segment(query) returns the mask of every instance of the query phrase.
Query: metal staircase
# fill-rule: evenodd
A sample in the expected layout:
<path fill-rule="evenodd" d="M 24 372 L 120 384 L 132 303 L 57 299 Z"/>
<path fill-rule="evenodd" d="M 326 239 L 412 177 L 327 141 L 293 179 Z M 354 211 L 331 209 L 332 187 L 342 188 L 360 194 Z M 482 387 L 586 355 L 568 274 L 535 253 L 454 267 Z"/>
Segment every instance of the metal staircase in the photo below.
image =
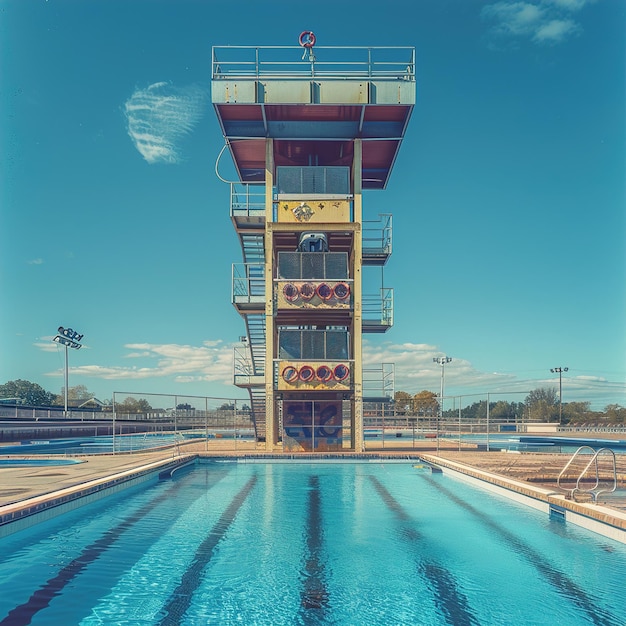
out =
<path fill-rule="evenodd" d="M 264 250 L 264 236 L 263 232 L 259 233 L 257 232 L 245 233 L 241 232 L 239 236 L 245 263 L 253 264 L 264 263 L 264 259 L 265 255 Z"/>
<path fill-rule="evenodd" d="M 256 441 L 265 441 L 266 437 L 266 393 L 264 387 L 250 387 L 249 391 L 251 402 L 251 407 L 255 432 Z"/>
<path fill-rule="evenodd" d="M 252 371 L 254 376 L 263 376 L 265 372 L 265 358 L 266 354 L 265 337 L 265 313 L 261 314 L 249 314 L 245 316 L 245 321 L 249 342 L 252 364 Z"/>
<path fill-rule="evenodd" d="M 233 303 L 243 317 L 247 334 L 244 358 L 235 359 L 235 385 L 248 390 L 251 403 L 251 414 L 257 441 L 265 441 L 266 431 L 265 380 L 266 331 L 265 314 L 265 244 L 264 240 L 265 224 L 265 186 L 238 184 L 231 184 L 231 218 L 238 234 L 244 263 L 233 265 Z"/>

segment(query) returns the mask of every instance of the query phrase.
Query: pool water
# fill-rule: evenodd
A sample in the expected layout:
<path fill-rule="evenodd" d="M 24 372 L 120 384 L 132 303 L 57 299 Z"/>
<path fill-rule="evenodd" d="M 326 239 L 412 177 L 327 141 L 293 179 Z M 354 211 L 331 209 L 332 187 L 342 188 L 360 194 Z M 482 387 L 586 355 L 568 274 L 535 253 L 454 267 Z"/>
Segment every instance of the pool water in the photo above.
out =
<path fill-rule="evenodd" d="M 588 446 L 595 450 L 603 448 L 611 450 L 617 454 L 626 454 L 626 440 L 619 440 L 584 438 L 583 437 L 573 438 L 562 436 L 536 436 L 532 435 L 526 436 L 502 434 L 463 434 L 460 441 L 473 443 L 482 449 L 530 452 L 564 453 L 573 454 L 582 446 Z M 447 438 L 459 440 L 454 436 L 448 436 Z"/>
<path fill-rule="evenodd" d="M 18 445 L 9 445 L 0 447 L 0 455 L 65 454 L 82 455 L 149 450 L 155 448 L 179 443 L 183 440 L 181 435 L 177 435 L 173 433 L 149 433 L 145 434 L 116 436 L 115 438 L 111 435 L 65 439 L 55 439 L 47 441 L 36 441 L 23 442 Z"/>
<path fill-rule="evenodd" d="M 71 459 L 32 459 L 0 458 L 0 469 L 7 467 L 34 467 L 47 466 L 70 465 L 81 463 L 83 461 Z"/>
<path fill-rule="evenodd" d="M 203 463 L 168 480 L 133 488 L 1 540 L 0 624 L 123 624 L 390 625 L 532 625 L 626 624 L 623 580 L 626 569 L 626 546 L 567 524 L 444 475 L 402 463 L 231 463 Z"/>

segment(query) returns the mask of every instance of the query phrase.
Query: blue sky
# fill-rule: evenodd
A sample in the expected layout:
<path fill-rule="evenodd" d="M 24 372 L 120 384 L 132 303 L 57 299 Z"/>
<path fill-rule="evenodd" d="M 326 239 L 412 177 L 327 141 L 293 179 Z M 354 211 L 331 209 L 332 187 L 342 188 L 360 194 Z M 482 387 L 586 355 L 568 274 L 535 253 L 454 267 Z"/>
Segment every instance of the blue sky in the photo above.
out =
<path fill-rule="evenodd" d="M 394 253 L 385 270 L 385 285 L 395 288 L 395 326 L 386 335 L 366 337 L 365 356 L 368 363 L 395 362 L 397 390 L 439 390 L 440 368 L 431 359 L 446 354 L 454 359 L 446 368 L 446 395 L 518 392 L 559 384 L 549 368 L 564 367 L 563 401 L 590 401 L 594 408 L 626 403 L 625 253 L 626 173 L 626 2 L 614 0 L 443 1 L 333 2 L 134 0 L 4 0 L 0 4 L 1 85 L 0 298 L 0 384 L 21 377 L 59 394 L 63 385 L 64 352 L 51 341 L 59 324 L 84 333 L 83 349 L 70 352 L 70 386 L 84 385 L 103 400 L 124 391 L 246 398 L 232 383 L 232 344 L 246 331 L 230 302 L 230 268 L 241 252 L 229 218 L 228 187 L 213 172 L 223 141 L 210 101 L 211 46 L 231 45 L 296 45 L 300 31 L 314 30 L 318 46 L 415 46 L 418 100 L 387 190 L 368 192 L 363 201 L 367 220 L 390 211 L 394 216 Z"/>

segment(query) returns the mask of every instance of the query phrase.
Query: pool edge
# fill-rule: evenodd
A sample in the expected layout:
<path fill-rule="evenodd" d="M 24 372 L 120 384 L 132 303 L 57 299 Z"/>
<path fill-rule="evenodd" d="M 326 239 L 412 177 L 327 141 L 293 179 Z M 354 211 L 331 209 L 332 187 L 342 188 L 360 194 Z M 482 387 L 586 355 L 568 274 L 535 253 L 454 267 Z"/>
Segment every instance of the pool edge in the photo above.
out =
<path fill-rule="evenodd" d="M 179 467 L 197 459 L 196 453 L 178 457 L 161 459 L 132 468 L 83 482 L 54 491 L 0 506 L 0 539 L 77 508 L 85 505 L 122 490 L 149 480 L 157 480 L 162 472 L 173 472 Z"/>
<path fill-rule="evenodd" d="M 619 511 L 595 504 L 578 503 L 566 499 L 564 495 L 548 489 L 529 485 L 528 483 L 508 478 L 458 462 L 431 455 L 422 454 L 421 459 L 438 467 L 445 473 L 452 474 L 465 481 L 551 515 L 557 514 L 568 522 L 626 545 L 626 514 Z"/>

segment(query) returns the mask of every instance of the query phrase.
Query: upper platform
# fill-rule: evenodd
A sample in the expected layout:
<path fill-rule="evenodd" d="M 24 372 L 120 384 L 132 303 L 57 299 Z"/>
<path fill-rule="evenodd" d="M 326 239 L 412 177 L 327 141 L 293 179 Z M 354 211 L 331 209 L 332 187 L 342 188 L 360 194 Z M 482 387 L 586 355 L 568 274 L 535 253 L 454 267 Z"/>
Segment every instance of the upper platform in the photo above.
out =
<path fill-rule="evenodd" d="M 265 182 L 266 137 L 274 139 L 274 166 L 351 166 L 355 139 L 363 139 L 363 189 L 382 189 L 386 186 L 415 103 L 416 93 L 415 72 L 415 49 L 407 47 L 377 48 L 353 47 L 214 47 L 212 53 L 212 100 L 241 182 Z"/>

